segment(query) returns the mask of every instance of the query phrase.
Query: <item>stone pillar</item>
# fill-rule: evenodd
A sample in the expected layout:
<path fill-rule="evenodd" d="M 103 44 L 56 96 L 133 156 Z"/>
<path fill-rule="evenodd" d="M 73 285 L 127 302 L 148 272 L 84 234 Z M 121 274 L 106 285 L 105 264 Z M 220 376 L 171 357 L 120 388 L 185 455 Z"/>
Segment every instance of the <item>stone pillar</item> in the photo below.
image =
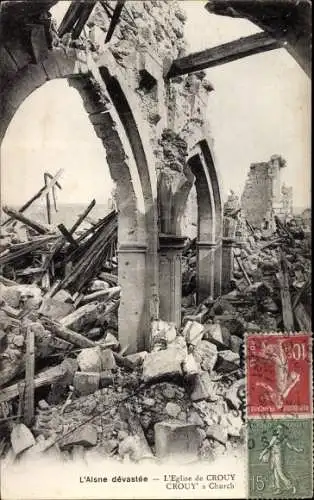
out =
<path fill-rule="evenodd" d="M 199 303 L 208 297 L 214 298 L 214 280 L 215 258 L 215 243 L 211 243 L 204 241 L 197 241 L 196 245 L 197 249 L 197 299 L 198 303 Z"/>
<path fill-rule="evenodd" d="M 229 292 L 231 288 L 231 281 L 233 274 L 233 261 L 234 255 L 233 255 L 235 244 L 235 239 L 233 238 L 224 237 L 222 243 L 222 293 L 224 294 Z"/>
<path fill-rule="evenodd" d="M 119 309 L 119 326 L 119 340 L 122 348 L 127 347 L 127 354 L 138 352 L 148 348 L 149 340 L 147 332 L 150 332 L 150 319 L 149 315 L 150 311 L 149 296 L 146 287 L 146 258 L 147 246 L 143 244 L 128 242 L 119 246 L 118 251 L 118 272 L 119 284 L 121 287 L 121 297 Z"/>
<path fill-rule="evenodd" d="M 214 298 L 218 297 L 221 295 L 221 291 L 222 269 L 222 242 L 220 239 L 220 241 L 216 243 L 215 249 L 215 253 L 214 260 L 215 258 L 214 271 Z"/>
<path fill-rule="evenodd" d="M 182 283 L 182 265 L 181 258 L 186 238 L 181 236 L 166 234 L 159 234 L 159 314 L 161 319 L 166 321 L 173 322 L 179 327 L 181 326 L 181 305 Z"/>

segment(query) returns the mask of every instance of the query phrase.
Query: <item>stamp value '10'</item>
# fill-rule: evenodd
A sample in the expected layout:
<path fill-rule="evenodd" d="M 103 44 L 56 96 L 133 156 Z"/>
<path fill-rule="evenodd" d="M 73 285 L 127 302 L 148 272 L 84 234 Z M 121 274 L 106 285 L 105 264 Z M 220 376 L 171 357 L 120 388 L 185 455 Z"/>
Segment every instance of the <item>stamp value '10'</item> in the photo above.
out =
<path fill-rule="evenodd" d="M 307 334 L 256 334 L 247 336 L 246 340 L 247 400 L 247 417 L 271 415 L 275 416 L 312 415 L 311 364 L 311 336 Z"/>

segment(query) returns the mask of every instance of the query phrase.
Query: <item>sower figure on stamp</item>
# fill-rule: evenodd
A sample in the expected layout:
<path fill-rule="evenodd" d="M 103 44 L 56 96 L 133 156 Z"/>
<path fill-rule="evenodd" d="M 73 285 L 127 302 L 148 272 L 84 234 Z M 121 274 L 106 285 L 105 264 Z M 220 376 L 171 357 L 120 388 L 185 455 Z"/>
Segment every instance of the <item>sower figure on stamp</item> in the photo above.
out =
<path fill-rule="evenodd" d="M 268 445 L 262 451 L 259 456 L 260 461 L 268 461 L 274 481 L 274 485 L 276 489 L 274 493 L 277 494 L 283 491 L 287 491 L 291 490 L 291 493 L 296 494 L 296 489 L 292 482 L 285 473 L 283 468 L 284 462 L 285 447 L 298 453 L 302 453 L 304 448 L 297 448 L 290 443 L 284 433 L 284 427 L 282 424 L 278 424 L 274 430 L 272 439 Z"/>
<path fill-rule="evenodd" d="M 266 390 L 274 405 L 279 409 L 281 409 L 285 400 L 292 389 L 300 380 L 300 374 L 294 371 L 289 373 L 288 362 L 283 347 L 283 341 L 279 340 L 276 344 L 267 344 L 264 348 L 264 350 L 261 355 L 265 359 L 273 361 L 275 366 L 275 387 L 271 387 L 270 385 L 263 382 L 257 382 L 257 385 L 261 386 Z"/>

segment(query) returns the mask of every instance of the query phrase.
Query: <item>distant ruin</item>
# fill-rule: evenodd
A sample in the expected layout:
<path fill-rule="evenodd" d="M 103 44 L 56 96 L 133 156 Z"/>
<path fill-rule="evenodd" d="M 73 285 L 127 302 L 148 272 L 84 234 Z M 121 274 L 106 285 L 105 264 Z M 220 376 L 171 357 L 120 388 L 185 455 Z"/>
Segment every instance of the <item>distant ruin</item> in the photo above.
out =
<path fill-rule="evenodd" d="M 286 165 L 285 159 L 278 155 L 273 155 L 268 162 L 252 163 L 247 178 L 241 200 L 241 205 L 244 218 L 254 227 L 259 228 L 270 228 L 274 226 L 274 216 L 278 216 L 280 220 L 286 221 L 293 214 L 293 188 L 281 184 L 281 171 Z"/>

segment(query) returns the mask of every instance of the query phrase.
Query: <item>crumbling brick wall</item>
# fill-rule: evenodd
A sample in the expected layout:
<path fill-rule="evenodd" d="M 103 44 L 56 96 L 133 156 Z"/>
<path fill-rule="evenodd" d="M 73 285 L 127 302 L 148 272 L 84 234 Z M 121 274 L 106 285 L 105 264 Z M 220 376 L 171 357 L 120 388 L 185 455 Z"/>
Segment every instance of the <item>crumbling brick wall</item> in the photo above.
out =
<path fill-rule="evenodd" d="M 273 222 L 274 215 L 276 215 L 281 219 L 285 219 L 292 215 L 293 199 L 293 192 L 292 187 L 281 186 L 281 169 L 285 167 L 286 163 L 284 159 L 278 155 L 273 155 L 268 162 L 253 163 L 250 167 L 241 200 L 242 213 L 246 220 L 254 227 L 265 227 L 265 223 L 268 228 Z"/>
<path fill-rule="evenodd" d="M 251 164 L 250 168 L 241 200 L 242 211 L 247 221 L 253 226 L 258 227 L 262 224 L 265 218 L 269 218 L 271 216 L 272 204 L 272 187 L 273 179 L 270 175 L 269 168 L 269 163 L 265 162 L 255 163 Z"/>

